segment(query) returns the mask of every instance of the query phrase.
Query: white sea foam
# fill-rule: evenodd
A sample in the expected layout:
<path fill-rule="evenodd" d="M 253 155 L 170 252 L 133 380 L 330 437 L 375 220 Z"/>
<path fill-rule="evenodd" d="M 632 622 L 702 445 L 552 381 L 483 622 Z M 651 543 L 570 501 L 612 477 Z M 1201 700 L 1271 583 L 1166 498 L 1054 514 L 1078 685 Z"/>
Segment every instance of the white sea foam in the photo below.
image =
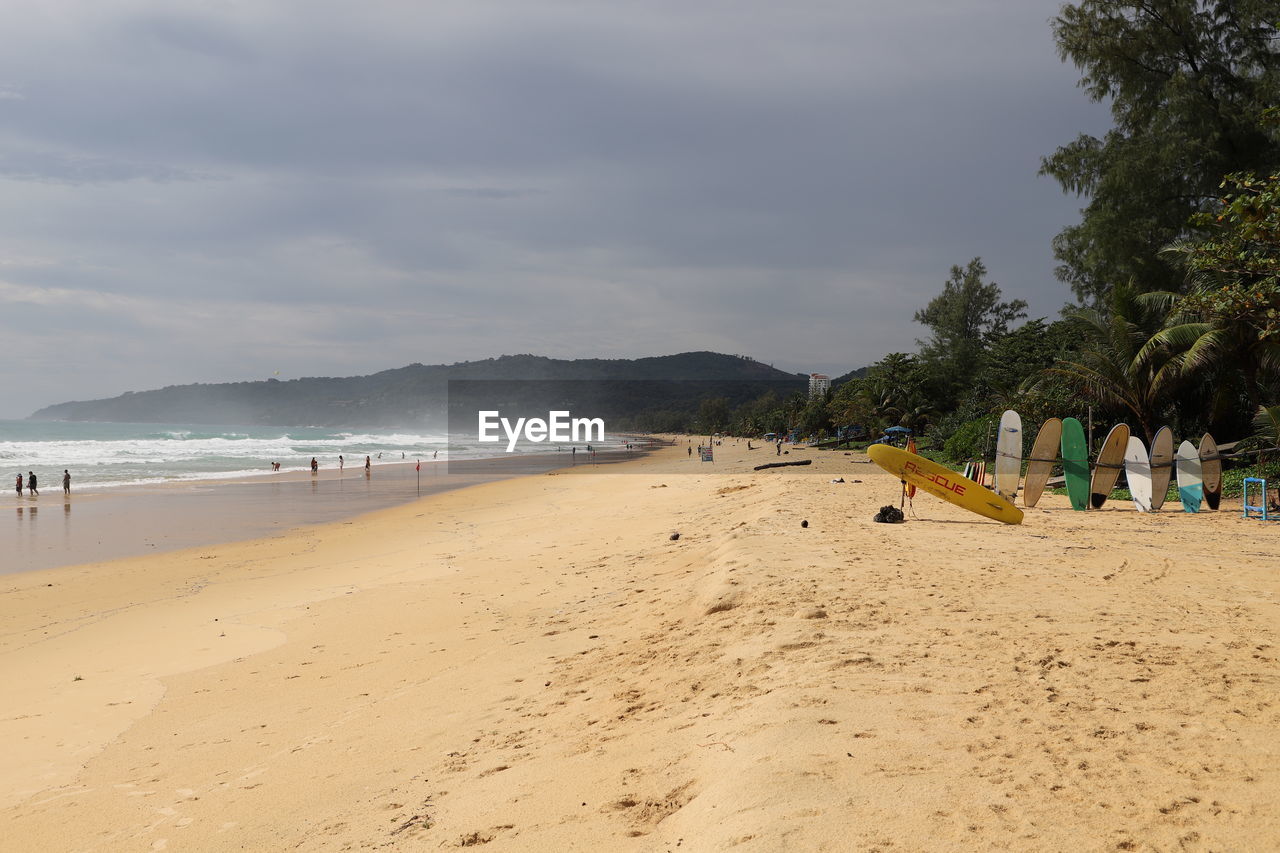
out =
<path fill-rule="evenodd" d="M 63 469 L 71 470 L 75 484 L 105 487 L 235 477 L 270 472 L 272 462 L 279 462 L 283 470 L 305 470 L 314 456 L 324 468 L 337 467 L 339 454 L 345 454 L 348 464 L 362 464 L 365 455 L 387 462 L 423 458 L 448 458 L 449 443 L 446 434 L 397 431 L 387 433 L 339 431 L 320 428 L 220 427 L 0 421 L 0 476 L 9 468 L 19 474 L 34 470 L 48 489 L 60 480 Z M 469 455 L 465 449 L 453 448 L 454 452 Z"/>
<path fill-rule="evenodd" d="M 0 485 L 11 484 L 16 473 L 36 472 L 44 488 L 54 490 L 60 485 L 63 470 L 70 470 L 76 487 L 110 487 L 231 478 L 270 474 L 272 462 L 280 462 L 282 470 L 307 470 L 313 456 L 325 470 L 338 467 L 338 454 L 344 455 L 347 468 L 362 467 L 366 455 L 376 464 L 488 457 L 498 455 L 491 446 L 450 438 L 444 432 L 380 432 L 343 430 L 315 427 L 301 428 L 265 427 L 0 421 Z M 548 445 L 521 443 L 516 452 L 548 452 Z"/>

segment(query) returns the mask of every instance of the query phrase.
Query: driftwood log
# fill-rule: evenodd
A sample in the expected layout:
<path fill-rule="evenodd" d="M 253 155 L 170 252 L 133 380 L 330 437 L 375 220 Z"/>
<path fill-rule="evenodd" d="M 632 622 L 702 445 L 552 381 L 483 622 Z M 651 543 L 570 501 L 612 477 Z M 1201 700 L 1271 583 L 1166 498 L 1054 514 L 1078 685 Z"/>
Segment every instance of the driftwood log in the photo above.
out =
<path fill-rule="evenodd" d="M 755 466 L 753 470 L 758 471 L 772 468 L 776 468 L 792 466 L 801 466 L 813 464 L 811 458 L 806 460 L 770 463 L 763 465 Z"/>

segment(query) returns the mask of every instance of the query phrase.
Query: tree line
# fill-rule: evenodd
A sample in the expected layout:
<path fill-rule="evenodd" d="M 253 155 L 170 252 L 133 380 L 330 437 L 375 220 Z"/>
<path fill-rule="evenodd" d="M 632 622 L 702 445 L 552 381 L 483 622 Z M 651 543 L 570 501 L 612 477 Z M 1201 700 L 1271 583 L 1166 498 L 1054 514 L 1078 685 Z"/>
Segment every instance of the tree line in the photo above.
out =
<path fill-rule="evenodd" d="M 1052 239 L 1057 275 L 1075 297 L 1057 318 L 1027 319 L 1025 301 L 1006 300 L 979 257 L 952 268 L 940 294 L 913 315 L 929 332 L 915 353 L 892 352 L 856 376 L 847 377 L 821 399 L 763 397 L 730 409 L 723 400 L 704 400 L 695 422 L 698 429 L 752 435 L 790 430 L 819 435 L 857 424 L 872 434 L 894 425 L 909 427 L 956 461 L 979 454 L 992 418 L 1005 408 L 1015 408 L 1030 425 L 1051 416 L 1083 416 L 1090 406 L 1098 423 L 1127 422 L 1148 440 L 1165 423 L 1184 436 L 1211 430 L 1224 441 L 1256 436 L 1258 444 L 1276 445 L 1280 430 L 1280 48 L 1274 0 L 1148 0 L 1144 2 L 1087 1 L 1064 5 L 1051 25 L 1060 56 L 1081 70 L 1080 87 L 1095 101 L 1109 103 L 1114 126 L 1100 138 L 1083 134 L 1043 159 L 1041 172 L 1086 201 L 1079 220 Z"/>

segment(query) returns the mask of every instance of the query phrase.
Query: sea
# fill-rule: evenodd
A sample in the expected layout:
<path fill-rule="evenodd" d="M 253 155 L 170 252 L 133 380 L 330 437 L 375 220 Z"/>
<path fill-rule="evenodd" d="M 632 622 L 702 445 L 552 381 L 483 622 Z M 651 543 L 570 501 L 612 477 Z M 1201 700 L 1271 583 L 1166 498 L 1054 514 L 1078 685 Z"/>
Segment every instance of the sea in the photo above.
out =
<path fill-rule="evenodd" d="M 454 461 L 504 456 L 505 445 L 469 443 L 440 431 L 401 429 L 387 431 L 322 427 L 247 426 L 0 420 L 0 485 L 11 488 L 15 475 L 35 471 L 43 488 L 60 489 L 64 469 L 70 471 L 76 490 L 96 490 L 202 480 L 233 479 L 272 475 L 272 463 L 279 463 L 281 471 L 308 471 L 313 456 L 324 471 L 337 468 L 341 454 L 348 469 L 362 468 L 367 455 L 376 464 L 422 461 Z M 515 452 L 546 452 L 564 448 L 521 443 Z"/>
<path fill-rule="evenodd" d="M 0 538 L 0 575 L 85 563 L 266 536 L 302 526 L 327 523 L 402 504 L 422 496 L 522 474 L 536 474 L 579 463 L 593 466 L 630 457 L 615 436 L 597 445 L 601 459 L 572 454 L 573 447 L 521 442 L 510 455 L 503 444 L 484 443 L 435 431 L 343 429 L 339 428 L 19 421 L 0 421 L 0 502 L 16 511 L 0 514 Z M 35 471 L 42 494 L 15 494 L 14 478 Z M 273 462 L 284 472 L 309 472 L 312 457 L 319 464 L 318 476 L 276 475 Z M 63 470 L 72 473 L 71 494 L 62 495 Z M 365 456 L 371 457 L 371 472 L 363 471 Z"/>

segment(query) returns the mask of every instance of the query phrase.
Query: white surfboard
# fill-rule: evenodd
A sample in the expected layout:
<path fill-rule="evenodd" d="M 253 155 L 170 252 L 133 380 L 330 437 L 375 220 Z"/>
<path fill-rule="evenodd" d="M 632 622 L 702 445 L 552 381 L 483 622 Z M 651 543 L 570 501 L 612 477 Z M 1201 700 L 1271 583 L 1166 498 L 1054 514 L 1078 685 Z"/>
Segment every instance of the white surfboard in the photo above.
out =
<path fill-rule="evenodd" d="M 1202 464 L 1198 449 L 1188 440 L 1184 440 L 1178 447 L 1176 462 L 1176 474 L 1179 494 L 1184 511 L 1188 513 L 1198 513 L 1203 497 Z"/>
<path fill-rule="evenodd" d="M 1136 508 L 1140 512 L 1151 512 L 1152 485 L 1150 460 L 1144 443 L 1141 438 L 1131 435 L 1128 440 L 1124 461 L 1126 480 Z"/>
<path fill-rule="evenodd" d="M 1009 501 L 1013 501 L 1018 489 L 1021 471 L 1022 451 L 1022 437 L 1021 420 L 1019 414 L 1012 410 L 1006 410 L 1001 417 L 997 442 L 996 459 L 994 477 L 994 491 Z"/>

